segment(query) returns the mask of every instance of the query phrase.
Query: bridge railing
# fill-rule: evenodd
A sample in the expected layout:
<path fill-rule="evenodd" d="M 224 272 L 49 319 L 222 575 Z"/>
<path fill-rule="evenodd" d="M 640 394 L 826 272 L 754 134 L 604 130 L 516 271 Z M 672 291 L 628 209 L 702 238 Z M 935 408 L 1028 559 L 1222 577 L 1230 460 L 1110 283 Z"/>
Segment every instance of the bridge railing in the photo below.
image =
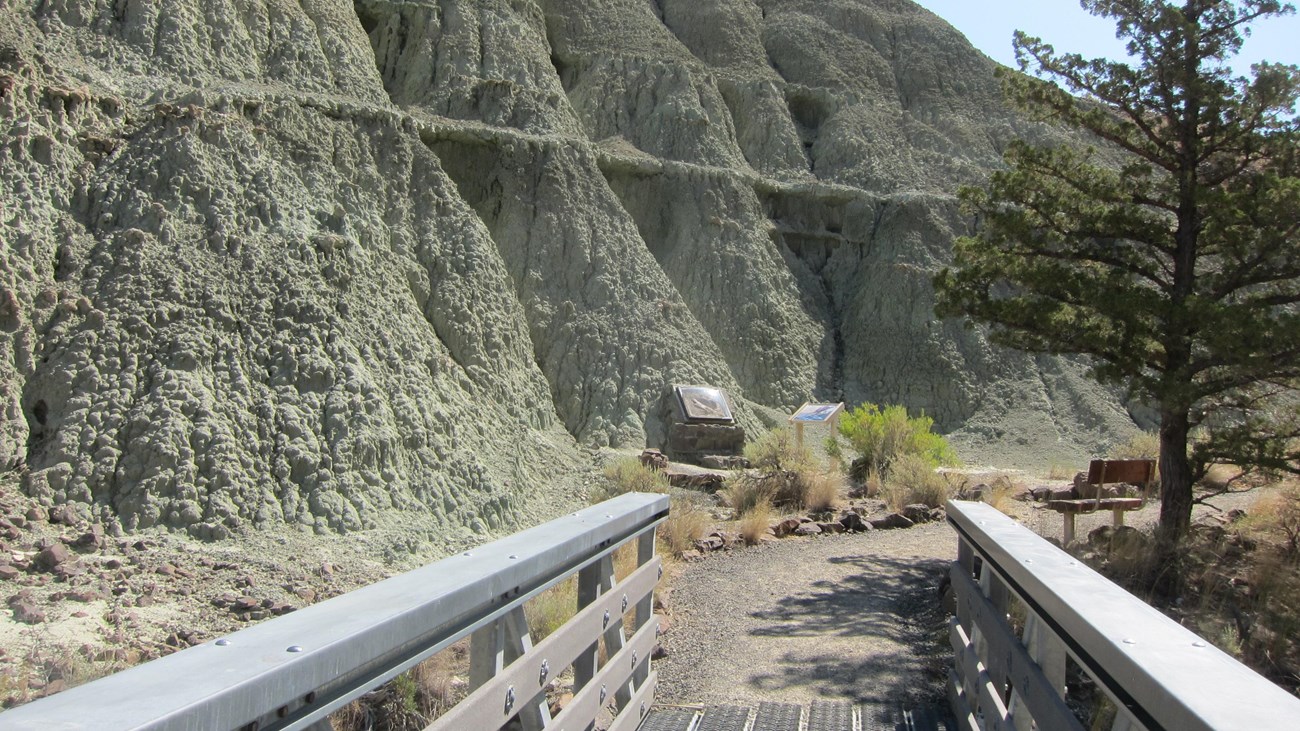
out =
<path fill-rule="evenodd" d="M 1093 705 L 1098 699 L 1067 696 L 1067 663 L 1073 663 L 1109 699 L 1114 721 L 1102 716 L 1114 731 L 1134 729 L 1184 731 L 1223 729 L 1279 730 L 1296 728 L 1300 714 L 1299 700 L 987 504 L 950 500 L 946 513 L 959 538 L 958 558 L 950 572 L 957 614 L 950 622 L 950 635 L 956 656 L 947 693 L 961 729 L 1040 729 L 1081 731 L 1084 727 L 1070 706 Z"/>
<path fill-rule="evenodd" d="M 654 529 L 668 514 L 669 500 L 664 495 L 628 494 L 545 524 L 249 628 L 0 714 L 0 729 L 248 729 L 253 730 L 327 728 L 330 713 L 463 638 L 470 637 L 470 694 L 430 727 L 447 731 L 496 729 L 516 717 L 526 731 L 552 727 L 574 731 L 591 728 L 594 717 L 610 706 L 618 707 L 611 729 L 634 730 L 652 702 L 656 678 L 649 663 L 657 632 L 652 596 L 662 570 L 654 551 Z M 523 609 L 525 601 L 577 573 L 577 615 L 534 646 Z M 553 719 L 549 715 L 544 688 L 571 665 L 574 671 L 574 697 Z M 637 567 L 619 581 L 615 577 L 614 550 L 635 541 Z"/>

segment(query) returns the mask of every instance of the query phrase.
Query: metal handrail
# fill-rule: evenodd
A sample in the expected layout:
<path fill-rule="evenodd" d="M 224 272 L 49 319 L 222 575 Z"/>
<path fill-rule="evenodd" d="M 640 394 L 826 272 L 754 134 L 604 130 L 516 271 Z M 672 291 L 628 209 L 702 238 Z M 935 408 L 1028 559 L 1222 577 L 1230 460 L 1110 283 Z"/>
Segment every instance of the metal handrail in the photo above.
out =
<path fill-rule="evenodd" d="M 614 586 L 611 553 L 621 545 L 638 538 L 638 564 L 653 561 L 653 530 L 668 514 L 667 496 L 632 493 L 289 614 L 0 714 L 0 729 L 239 729 L 253 725 L 260 730 L 309 728 L 333 711 L 466 636 L 495 636 L 491 629 L 522 617 L 522 603 L 574 573 L 594 577 L 580 591 L 580 603 L 589 604 Z M 639 628 L 649 622 L 649 593 L 634 603 Z M 635 677 L 650 693 L 648 657 L 643 657 Z M 522 630 L 524 649 L 530 646 L 526 625 Z M 598 632 L 584 641 L 595 644 L 602 637 Z"/>
<path fill-rule="evenodd" d="M 1222 729 L 1294 729 L 1300 716 L 1300 700 L 1290 694 L 994 508 L 982 503 L 949 501 L 946 515 L 959 536 L 959 558 L 952 571 L 959 609 L 953 632 L 962 662 L 954 674 L 954 711 L 965 726 L 980 728 L 1029 728 L 1015 713 L 1030 713 L 1036 705 L 1052 713 L 1050 692 L 1064 697 L 1065 655 L 1071 657 L 1110 697 L 1119 711 L 1115 727 L 1190 731 Z M 1009 595 L 1019 597 L 1028 615 L 1024 640 L 1006 637 Z M 1039 673 L 1028 673 L 1019 658 L 1031 656 Z M 1019 676 L 1019 687 L 1008 679 Z"/>

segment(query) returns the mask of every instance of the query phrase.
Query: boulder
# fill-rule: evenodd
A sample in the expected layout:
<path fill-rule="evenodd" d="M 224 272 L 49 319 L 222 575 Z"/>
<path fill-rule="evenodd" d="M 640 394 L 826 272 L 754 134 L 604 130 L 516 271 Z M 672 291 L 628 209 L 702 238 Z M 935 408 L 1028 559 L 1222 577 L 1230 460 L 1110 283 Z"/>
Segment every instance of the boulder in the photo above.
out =
<path fill-rule="evenodd" d="M 810 522 L 806 523 L 802 523 L 799 527 L 795 529 L 794 534 L 800 536 L 818 535 L 823 532 L 821 527 L 815 523 Z"/>
<path fill-rule="evenodd" d="M 850 511 L 844 514 L 839 522 L 845 531 L 860 532 L 873 529 L 872 525 L 864 520 L 858 513 Z"/>
<path fill-rule="evenodd" d="M 881 518 L 870 520 L 870 524 L 876 529 L 888 529 L 909 528 L 916 524 L 900 513 L 894 513 Z"/>
<path fill-rule="evenodd" d="M 654 470 L 659 471 L 667 469 L 669 464 L 669 460 L 660 450 L 654 449 L 646 449 L 640 454 L 639 459 L 642 465 Z"/>
<path fill-rule="evenodd" d="M 18 577 L 21 573 L 19 569 L 7 563 L 3 564 L 0 564 L 0 580 L 12 581 Z"/>
<path fill-rule="evenodd" d="M 46 612 L 29 592 L 23 591 L 11 598 L 8 603 L 15 621 L 27 624 L 40 624 L 46 621 Z"/>
<path fill-rule="evenodd" d="M 35 559 L 35 565 L 38 570 L 49 572 L 72 561 L 73 557 L 70 551 L 63 544 L 55 543 L 44 548 L 37 555 Z"/>
<path fill-rule="evenodd" d="M 832 522 L 824 522 L 815 524 L 820 528 L 821 532 L 835 534 L 842 533 L 846 530 L 844 526 L 836 520 Z"/>
<path fill-rule="evenodd" d="M 794 533 L 802 524 L 800 520 L 796 518 L 786 518 L 776 523 L 773 527 L 773 532 L 776 537 L 785 537 Z"/>
<path fill-rule="evenodd" d="M 913 523 L 921 523 L 928 522 L 932 519 L 931 514 L 932 507 L 921 503 L 905 505 L 900 512 L 905 517 Z"/>

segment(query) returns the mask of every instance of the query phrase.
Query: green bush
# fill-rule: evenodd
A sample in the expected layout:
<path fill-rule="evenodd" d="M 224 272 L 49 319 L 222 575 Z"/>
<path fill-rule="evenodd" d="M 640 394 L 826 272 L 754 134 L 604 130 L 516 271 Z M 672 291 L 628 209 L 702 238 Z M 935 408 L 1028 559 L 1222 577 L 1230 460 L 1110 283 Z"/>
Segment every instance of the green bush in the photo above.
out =
<path fill-rule="evenodd" d="M 955 486 L 948 482 L 942 474 L 937 473 L 932 465 L 919 455 L 907 454 L 897 458 L 891 471 L 882 488 L 881 497 L 891 510 L 897 511 L 910 504 L 924 504 L 930 507 L 941 507 L 956 493 Z"/>
<path fill-rule="evenodd" d="M 916 417 L 909 417 L 905 408 L 900 405 L 887 406 L 883 410 L 874 404 L 866 403 L 844 414 L 839 425 L 840 432 L 861 457 L 853 465 L 853 476 L 860 479 L 872 470 L 880 472 L 882 476 L 887 476 L 894 462 L 904 456 L 914 456 L 930 467 L 956 464 L 956 456 L 946 439 L 932 431 L 933 419 L 922 414 Z"/>

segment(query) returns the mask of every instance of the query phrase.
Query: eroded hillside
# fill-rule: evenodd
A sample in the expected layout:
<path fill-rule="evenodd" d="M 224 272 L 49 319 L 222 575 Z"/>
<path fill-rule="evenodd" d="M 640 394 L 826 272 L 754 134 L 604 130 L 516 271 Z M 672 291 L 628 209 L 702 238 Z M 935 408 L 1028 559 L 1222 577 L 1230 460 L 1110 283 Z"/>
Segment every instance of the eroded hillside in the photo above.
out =
<path fill-rule="evenodd" d="M 662 433 L 656 405 L 669 382 L 705 382 L 729 389 L 751 430 L 809 398 L 900 402 L 933 415 L 971 460 L 1074 460 L 1131 423 L 1123 409 L 1084 379 L 1078 364 L 991 349 L 979 331 L 934 318 L 929 280 L 967 225 L 950 194 L 990 169 L 1013 134 L 1041 134 L 1001 104 L 991 63 L 940 19 L 903 0 L 11 0 L 0 9 L 0 464 L 24 470 L 26 491 L 137 529 L 161 524 L 214 538 L 244 526 L 291 522 L 339 532 L 408 520 L 437 529 L 493 531 L 564 509 L 547 487 L 584 460 L 584 446 L 654 444 Z"/>

